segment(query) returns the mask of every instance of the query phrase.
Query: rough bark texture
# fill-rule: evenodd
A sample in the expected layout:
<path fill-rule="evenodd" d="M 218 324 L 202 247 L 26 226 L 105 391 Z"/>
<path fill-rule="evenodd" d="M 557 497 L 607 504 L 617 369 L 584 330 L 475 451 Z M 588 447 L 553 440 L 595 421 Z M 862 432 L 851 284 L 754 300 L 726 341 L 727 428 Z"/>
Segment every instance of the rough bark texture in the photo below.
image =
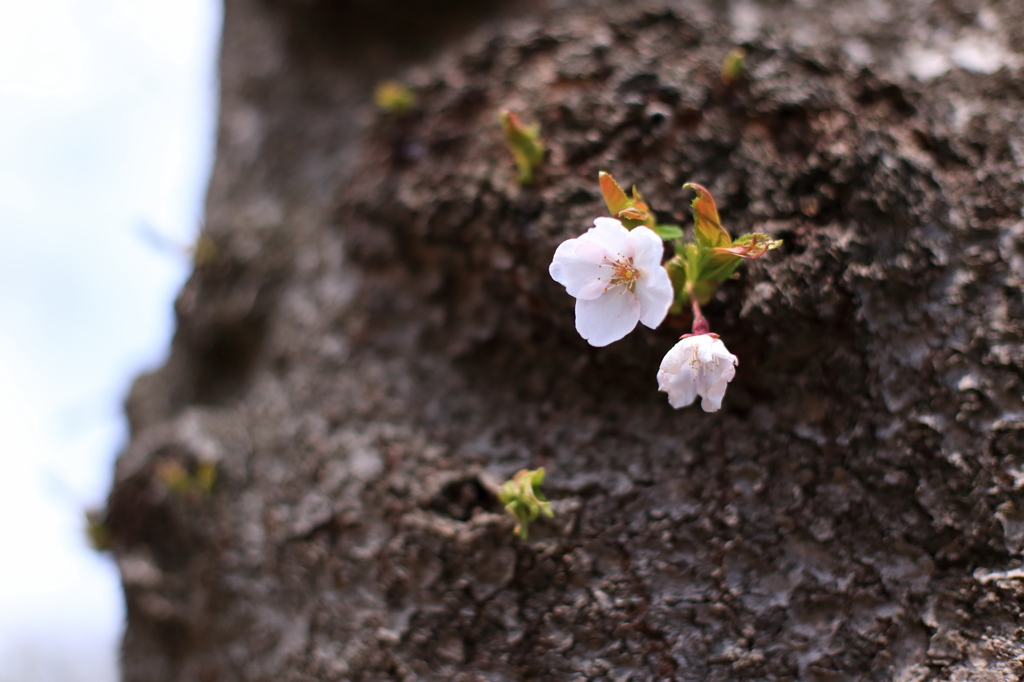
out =
<path fill-rule="evenodd" d="M 108 517 L 128 599 L 123 675 L 127 681 L 216 680 L 1017 680 L 1024 674 L 1024 570 L 1024 299 L 1023 82 L 1024 10 L 1019 2 L 789 3 L 544 3 L 493 10 L 476 2 L 418 3 L 228 0 L 222 61 L 221 126 L 205 231 L 217 252 L 197 268 L 178 301 L 179 327 L 167 366 L 137 382 L 127 405 L 134 437 L 119 461 Z M 589 348 L 573 331 L 572 300 L 546 273 L 553 249 L 603 213 L 597 170 L 638 185 L 664 220 L 688 222 L 686 180 L 709 186 L 733 235 L 757 229 L 785 238 L 785 246 L 724 286 L 704 314 L 742 363 L 720 413 L 670 409 L 654 381 L 659 360 L 689 322 L 683 317 L 603 349 Z M 545 466 L 557 516 L 520 542 L 494 499 L 493 485 L 521 468 Z M 496 119 L 504 106 L 541 125 L 550 152 L 535 187 L 520 189 Z M 373 114 L 366 101 L 373 82 L 395 73 L 417 89 L 421 107 L 412 115 Z M 212 493 L 173 493 L 159 473 L 169 460 L 189 469 L 211 460 L 219 473 Z M 727 88 L 718 76 L 723 57 L 737 43 L 748 49 L 748 77 Z"/>

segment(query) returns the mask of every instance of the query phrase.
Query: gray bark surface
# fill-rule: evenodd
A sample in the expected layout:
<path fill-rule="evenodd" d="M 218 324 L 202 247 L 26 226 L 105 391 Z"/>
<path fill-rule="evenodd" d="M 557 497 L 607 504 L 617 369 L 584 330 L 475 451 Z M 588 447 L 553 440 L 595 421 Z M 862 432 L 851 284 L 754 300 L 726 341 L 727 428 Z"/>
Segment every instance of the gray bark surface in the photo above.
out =
<path fill-rule="evenodd" d="M 138 380 L 127 403 L 133 438 L 119 459 L 107 519 L 128 599 L 123 668 L 125 681 L 254 680 L 1018 680 L 1024 673 L 1024 496 L 1024 130 L 1024 8 L 1018 2 L 682 3 L 571 2 L 490 7 L 485 4 L 227 0 L 223 45 L 220 128 L 204 233 L 216 250 L 198 266 L 177 301 L 178 327 L 167 366 Z M 573 301 L 546 273 L 554 248 L 605 212 L 596 181 L 599 169 L 639 186 L 664 222 L 690 223 L 686 180 L 708 186 L 732 235 L 758 230 L 786 239 L 784 246 L 724 285 L 704 313 L 741 363 L 719 413 L 671 409 L 654 381 L 659 361 L 690 322 L 685 316 L 598 350 L 573 331 Z M 518 540 L 493 488 L 520 468 L 540 466 L 557 515 Z M 520 188 L 496 118 L 502 107 L 540 124 L 549 151 L 535 187 Z M 376 80 L 395 74 L 416 89 L 420 106 L 404 116 L 372 111 L 368 97 Z M 210 493 L 173 491 L 159 473 L 168 461 L 189 470 L 215 462 L 218 477 Z M 747 78 L 729 88 L 720 79 L 721 59 L 736 44 L 747 49 Z"/>

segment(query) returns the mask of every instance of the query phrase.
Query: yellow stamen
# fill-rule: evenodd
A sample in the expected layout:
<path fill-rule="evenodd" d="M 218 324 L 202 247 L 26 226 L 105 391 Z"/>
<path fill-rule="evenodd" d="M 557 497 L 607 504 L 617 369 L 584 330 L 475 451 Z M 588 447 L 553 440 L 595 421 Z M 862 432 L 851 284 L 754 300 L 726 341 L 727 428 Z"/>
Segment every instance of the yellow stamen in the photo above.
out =
<path fill-rule="evenodd" d="M 713 356 L 712 362 L 706 363 L 702 362 L 698 356 L 698 348 L 694 345 L 692 356 L 689 365 L 693 369 L 692 380 L 697 381 L 699 372 L 701 379 L 707 379 L 709 370 L 713 374 L 721 364 L 719 357 Z"/>
<path fill-rule="evenodd" d="M 639 271 L 633 266 L 631 258 L 625 258 L 611 263 L 613 271 L 609 286 L 624 285 L 630 292 L 635 292 L 636 282 L 640 275 Z"/>

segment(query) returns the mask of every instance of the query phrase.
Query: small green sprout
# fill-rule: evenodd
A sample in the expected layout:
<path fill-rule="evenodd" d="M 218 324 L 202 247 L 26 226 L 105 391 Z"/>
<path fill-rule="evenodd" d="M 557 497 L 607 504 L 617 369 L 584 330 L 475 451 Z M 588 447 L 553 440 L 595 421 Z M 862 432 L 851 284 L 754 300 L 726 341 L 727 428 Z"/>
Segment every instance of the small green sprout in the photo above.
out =
<path fill-rule="evenodd" d="M 100 552 L 109 551 L 112 546 L 112 541 L 110 529 L 106 524 L 105 514 L 105 510 L 101 509 L 90 509 L 86 511 L 86 533 L 89 544 L 95 551 Z"/>
<path fill-rule="evenodd" d="M 542 467 L 535 470 L 523 469 L 516 473 L 513 478 L 503 484 L 499 493 L 499 499 L 508 513 L 516 519 L 515 533 L 523 539 L 527 538 L 529 523 L 536 520 L 541 512 L 550 519 L 555 515 L 550 508 L 550 503 L 539 490 L 545 476 L 545 469 Z"/>
<path fill-rule="evenodd" d="M 189 250 L 192 256 L 193 264 L 197 267 L 201 267 L 209 264 L 213 262 L 217 255 L 217 248 L 212 239 L 204 234 L 200 234 L 193 245 Z"/>
<path fill-rule="evenodd" d="M 198 493 L 206 496 L 211 492 L 216 479 L 216 464 L 212 462 L 200 462 L 196 467 L 194 472 L 190 472 L 178 462 L 166 458 L 157 464 L 156 476 L 173 494 L 182 495 Z"/>
<path fill-rule="evenodd" d="M 384 80 L 377 85 L 374 92 L 374 103 L 381 109 L 391 113 L 402 114 L 411 110 L 416 106 L 417 100 L 415 92 L 405 84 L 395 80 Z"/>
<path fill-rule="evenodd" d="M 721 76 L 724 83 L 730 86 L 737 82 L 742 76 L 745 69 L 745 61 L 746 53 L 742 48 L 736 47 L 728 53 L 723 61 Z"/>
<path fill-rule="evenodd" d="M 523 125 L 516 114 L 507 110 L 502 110 L 499 115 L 506 142 L 513 155 L 519 173 L 518 179 L 521 186 L 531 185 L 534 180 L 534 171 L 542 161 L 545 153 L 545 147 L 539 136 L 539 124 L 528 126 Z"/>

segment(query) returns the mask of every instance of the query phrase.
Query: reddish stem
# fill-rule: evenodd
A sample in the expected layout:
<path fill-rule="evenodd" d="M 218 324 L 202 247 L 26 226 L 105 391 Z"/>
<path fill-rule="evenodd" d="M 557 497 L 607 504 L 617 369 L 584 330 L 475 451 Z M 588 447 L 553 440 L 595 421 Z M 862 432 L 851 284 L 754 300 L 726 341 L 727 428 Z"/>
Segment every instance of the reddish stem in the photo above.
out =
<path fill-rule="evenodd" d="M 693 286 L 691 282 L 687 281 L 686 288 L 690 298 L 692 306 L 694 319 L 692 329 L 692 335 L 700 335 L 707 334 L 710 330 L 708 322 L 702 315 L 699 304 L 695 295 Z"/>

